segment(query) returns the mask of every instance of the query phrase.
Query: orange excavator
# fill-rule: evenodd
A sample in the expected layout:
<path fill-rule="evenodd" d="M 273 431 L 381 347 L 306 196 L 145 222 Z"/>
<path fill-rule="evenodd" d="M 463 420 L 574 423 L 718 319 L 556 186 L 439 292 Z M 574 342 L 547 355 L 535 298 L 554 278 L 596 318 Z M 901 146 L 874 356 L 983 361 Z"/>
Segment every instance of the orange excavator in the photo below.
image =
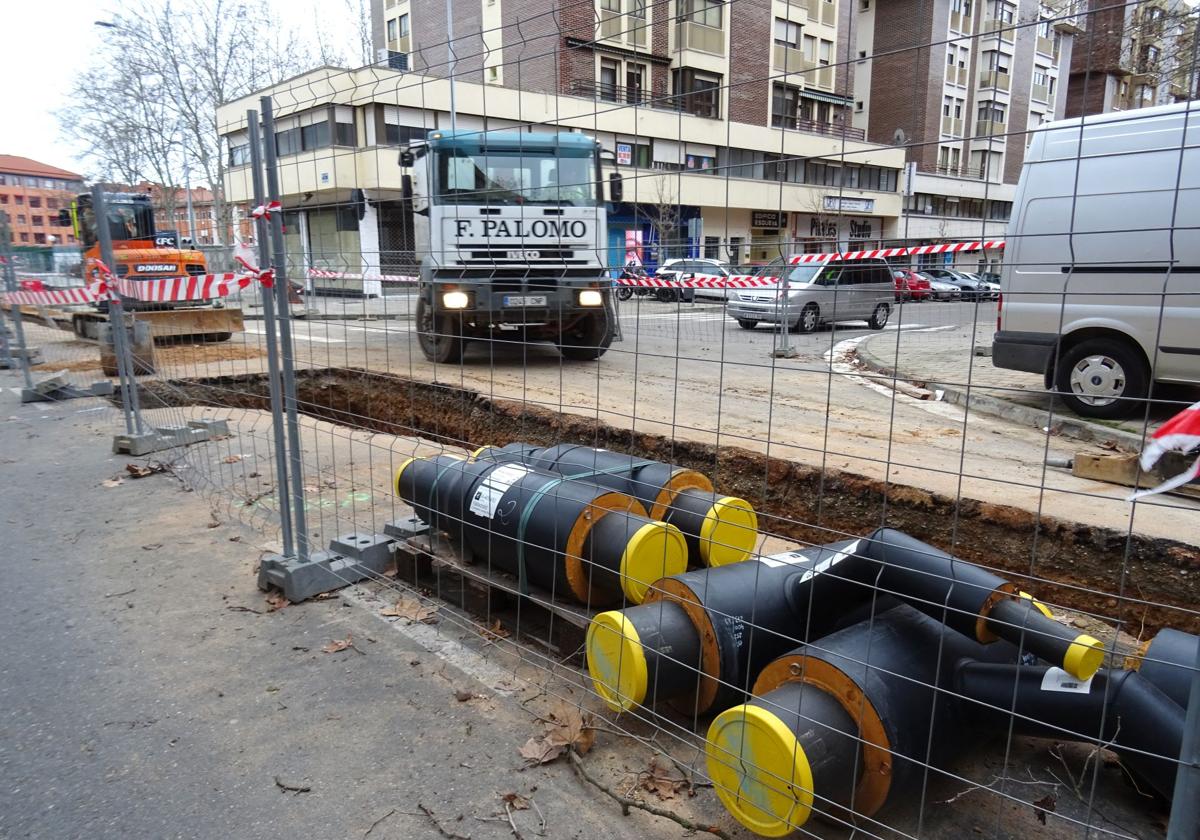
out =
<path fill-rule="evenodd" d="M 98 221 L 92 207 L 92 194 L 77 195 L 71 207 L 60 212 L 60 224 L 71 226 L 84 248 L 83 269 L 85 277 L 91 277 L 101 256 L 97 223 L 107 224 L 112 238 L 115 265 L 108 267 L 119 276 L 133 281 L 209 273 L 205 256 L 200 250 L 181 247 L 177 232 L 156 230 L 150 195 L 142 193 L 106 193 L 107 219 Z M 128 311 L 136 311 L 138 319 L 151 322 L 153 338 L 158 342 L 186 339 L 223 342 L 244 329 L 241 309 L 226 306 L 222 299 L 168 303 L 149 303 L 123 297 L 122 303 Z M 84 337 L 95 338 L 100 324 L 106 320 L 107 302 L 100 302 L 96 312 L 76 312 L 73 316 L 74 331 Z"/>

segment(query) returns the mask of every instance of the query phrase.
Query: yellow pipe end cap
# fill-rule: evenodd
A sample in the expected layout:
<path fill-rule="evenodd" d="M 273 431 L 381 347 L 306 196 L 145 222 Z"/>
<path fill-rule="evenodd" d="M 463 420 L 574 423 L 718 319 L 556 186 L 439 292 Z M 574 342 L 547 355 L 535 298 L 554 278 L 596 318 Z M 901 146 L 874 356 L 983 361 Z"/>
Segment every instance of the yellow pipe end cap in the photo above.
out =
<path fill-rule="evenodd" d="M 708 772 L 720 801 L 736 820 L 754 833 L 769 837 L 781 837 L 789 834 L 809 820 L 813 804 L 813 779 L 810 765 L 801 745 L 785 723 L 767 709 L 747 704 L 728 709 L 714 719 L 708 731 L 706 746 L 706 761 Z"/>
<path fill-rule="evenodd" d="M 597 692 L 610 709 L 617 712 L 627 711 L 644 702 L 648 688 L 648 668 L 640 638 L 632 623 L 619 611 L 610 611 L 596 614 L 586 632 L 585 645 L 588 671 Z"/>
<path fill-rule="evenodd" d="M 1070 645 L 1064 657 L 1062 668 L 1077 679 L 1086 680 L 1092 678 L 1102 665 L 1105 657 L 1105 649 L 1103 643 L 1090 635 L 1081 634 Z"/>
<path fill-rule="evenodd" d="M 745 561 L 754 550 L 758 534 L 758 520 L 755 512 L 749 503 L 737 497 L 722 497 L 715 502 L 704 519 L 699 536 L 699 551 L 706 566 L 715 567 Z"/>
<path fill-rule="evenodd" d="M 405 469 L 413 462 L 418 459 L 414 457 L 409 457 L 400 465 L 395 474 L 393 486 L 397 496 L 401 495 L 400 485 L 401 477 Z"/>
<path fill-rule="evenodd" d="M 480 447 L 473 451 L 470 455 L 469 460 L 473 460 L 477 459 L 480 454 L 486 450 L 491 448 L 491 445 L 485 445 Z"/>
<path fill-rule="evenodd" d="M 642 603 L 651 585 L 662 578 L 682 573 L 687 569 L 687 544 L 680 530 L 672 525 L 660 522 L 647 522 L 633 534 L 626 546 L 620 561 L 620 572 L 622 589 L 629 601 L 635 604 Z"/>
<path fill-rule="evenodd" d="M 1018 593 L 1020 598 L 1029 600 L 1040 613 L 1047 618 L 1053 619 L 1054 617 L 1050 609 L 1043 603 L 1034 599 L 1031 594 L 1023 591 Z"/>

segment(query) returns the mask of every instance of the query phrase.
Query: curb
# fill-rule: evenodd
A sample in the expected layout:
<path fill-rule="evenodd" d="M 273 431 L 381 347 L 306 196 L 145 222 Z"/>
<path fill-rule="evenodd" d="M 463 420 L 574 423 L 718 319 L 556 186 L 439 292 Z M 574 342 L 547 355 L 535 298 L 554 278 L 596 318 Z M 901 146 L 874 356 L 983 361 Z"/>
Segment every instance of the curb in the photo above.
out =
<path fill-rule="evenodd" d="M 1063 410 L 1053 412 L 1020 404 L 987 394 L 973 393 L 938 383 L 935 387 L 943 392 L 945 402 L 958 405 L 969 411 L 977 411 L 1041 430 L 1053 425 L 1059 435 L 1086 442 L 1113 441 L 1134 451 L 1140 451 L 1143 445 L 1143 437 L 1138 434 L 1089 422 L 1070 415 Z M 855 349 L 855 355 L 869 371 L 908 382 L 914 379 L 911 375 L 888 364 L 870 353 L 868 347 L 876 337 L 872 336 L 859 343 Z"/>
<path fill-rule="evenodd" d="M 414 316 L 410 314 L 392 313 L 373 315 L 356 315 L 350 316 L 321 313 L 312 315 L 292 315 L 292 321 L 341 321 L 354 322 L 392 320 L 412 320 Z M 251 314 L 243 312 L 243 321 L 262 321 L 265 317 L 261 314 Z"/>

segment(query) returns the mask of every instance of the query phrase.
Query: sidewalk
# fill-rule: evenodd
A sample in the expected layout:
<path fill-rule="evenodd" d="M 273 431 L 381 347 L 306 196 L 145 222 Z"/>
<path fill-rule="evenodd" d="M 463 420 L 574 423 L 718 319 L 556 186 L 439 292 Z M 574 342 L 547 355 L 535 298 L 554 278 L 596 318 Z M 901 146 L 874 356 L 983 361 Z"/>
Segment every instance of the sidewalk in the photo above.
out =
<path fill-rule="evenodd" d="M 415 314 L 415 297 L 411 288 L 388 289 L 393 293 L 380 297 L 367 298 L 352 296 L 337 296 L 308 294 L 303 297 L 303 304 L 295 304 L 292 308 L 295 317 L 310 320 L 393 320 L 412 319 Z M 244 296 L 240 302 L 245 320 L 263 320 L 262 306 L 257 297 Z"/>
<path fill-rule="evenodd" d="M 1119 421 L 1109 421 L 1080 418 L 1047 393 L 1041 375 L 997 368 L 992 365 L 991 348 L 995 324 L 989 320 L 948 329 L 887 331 L 871 336 L 857 345 L 857 356 L 866 367 L 876 373 L 921 385 L 931 391 L 942 392 L 943 400 L 1039 429 L 1054 428 L 1058 434 L 1087 441 L 1111 440 L 1135 450 L 1140 449 L 1143 438 L 1143 417 Z M 1151 412 L 1147 434 L 1179 410 L 1177 405 L 1156 405 Z"/>

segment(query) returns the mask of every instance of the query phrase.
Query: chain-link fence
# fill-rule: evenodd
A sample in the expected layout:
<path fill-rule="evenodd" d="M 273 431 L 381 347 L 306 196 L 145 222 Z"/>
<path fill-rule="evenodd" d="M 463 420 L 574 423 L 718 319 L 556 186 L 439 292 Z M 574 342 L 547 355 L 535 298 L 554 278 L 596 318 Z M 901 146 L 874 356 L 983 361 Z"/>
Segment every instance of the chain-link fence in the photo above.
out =
<path fill-rule="evenodd" d="M 599 794 L 717 836 L 1019 836 L 1195 836 L 1200 823 L 1199 506 L 1195 481 L 1147 498 L 1130 494 L 1191 471 L 1200 334 L 1194 12 L 1171 4 L 895 3 L 866 0 L 557 3 L 535 9 L 513 0 L 438 9 L 388 2 L 374 8 L 379 63 L 355 69 L 323 67 L 221 108 L 217 117 L 229 159 L 226 199 L 256 207 L 256 250 L 202 295 L 123 273 L 120 247 L 101 260 L 118 296 L 59 315 L 10 304 L 15 338 L 81 387 L 91 375 L 117 384 L 132 446 L 170 446 L 172 468 L 213 500 L 214 516 L 244 517 L 274 542 L 257 573 L 260 587 L 296 602 L 338 589 L 348 601 L 455 646 L 567 705 L 546 719 L 546 735 L 513 746 L 528 763 L 567 761 Z M 618 766 L 633 744 L 667 756 L 645 769 Z M 1180 103 L 1143 109 L 1147 84 Z M 617 762 L 591 758 L 597 736 Z"/>

